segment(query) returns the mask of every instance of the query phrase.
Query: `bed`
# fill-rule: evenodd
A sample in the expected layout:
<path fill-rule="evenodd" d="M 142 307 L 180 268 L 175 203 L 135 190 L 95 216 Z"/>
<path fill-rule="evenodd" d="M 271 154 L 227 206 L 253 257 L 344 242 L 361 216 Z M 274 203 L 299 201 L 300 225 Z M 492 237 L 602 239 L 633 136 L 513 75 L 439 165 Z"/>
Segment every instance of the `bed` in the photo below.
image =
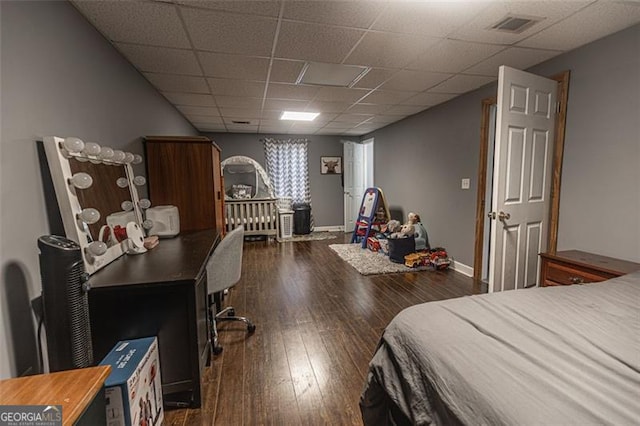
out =
<path fill-rule="evenodd" d="M 242 224 L 245 228 L 245 235 L 250 236 L 260 235 L 269 236 L 278 236 L 278 217 L 277 200 L 274 196 L 274 190 L 266 172 L 259 163 L 249 157 L 243 156 L 233 156 L 224 160 L 221 164 L 225 187 L 225 230 L 229 232 Z"/>
<path fill-rule="evenodd" d="M 488 425 L 561 424 L 640 424 L 640 271 L 595 284 L 537 288 L 474 296 L 423 304 L 406 309 L 396 316 L 385 330 L 371 362 L 366 384 L 360 402 L 364 425 L 397 424 L 484 424 Z"/>

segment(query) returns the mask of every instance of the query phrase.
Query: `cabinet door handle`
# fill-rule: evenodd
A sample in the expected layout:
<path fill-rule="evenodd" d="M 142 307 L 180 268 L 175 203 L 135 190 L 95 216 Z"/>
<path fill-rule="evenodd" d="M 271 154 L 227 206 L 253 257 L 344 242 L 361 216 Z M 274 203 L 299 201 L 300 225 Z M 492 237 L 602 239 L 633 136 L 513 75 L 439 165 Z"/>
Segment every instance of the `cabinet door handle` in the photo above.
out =
<path fill-rule="evenodd" d="M 575 276 L 574 277 L 570 277 L 569 280 L 572 284 L 582 284 L 584 283 L 584 279 L 583 277 Z"/>

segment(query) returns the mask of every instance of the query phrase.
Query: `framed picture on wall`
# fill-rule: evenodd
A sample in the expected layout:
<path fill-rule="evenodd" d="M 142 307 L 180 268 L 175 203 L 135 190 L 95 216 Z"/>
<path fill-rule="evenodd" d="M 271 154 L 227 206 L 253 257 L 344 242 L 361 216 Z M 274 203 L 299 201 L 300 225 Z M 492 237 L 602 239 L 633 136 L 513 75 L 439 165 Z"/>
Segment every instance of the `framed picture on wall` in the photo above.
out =
<path fill-rule="evenodd" d="M 336 157 L 322 156 L 321 159 L 321 174 L 342 174 L 342 157 Z"/>

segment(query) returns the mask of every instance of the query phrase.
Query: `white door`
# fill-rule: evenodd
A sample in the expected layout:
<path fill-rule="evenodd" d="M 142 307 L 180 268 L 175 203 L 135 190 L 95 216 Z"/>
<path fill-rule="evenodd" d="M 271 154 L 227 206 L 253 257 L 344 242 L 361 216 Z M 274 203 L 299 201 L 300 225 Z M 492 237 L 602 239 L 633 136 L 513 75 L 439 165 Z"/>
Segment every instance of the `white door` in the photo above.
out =
<path fill-rule="evenodd" d="M 349 141 L 343 142 L 343 168 L 344 190 L 344 232 L 352 232 L 355 226 L 355 222 L 358 216 L 360 206 L 365 189 L 364 172 L 364 149 L 362 144 Z"/>
<path fill-rule="evenodd" d="M 537 285 L 539 274 L 539 253 L 546 250 L 548 230 L 553 143 L 555 127 L 557 83 L 558 82 L 501 65 L 499 71 L 496 124 L 496 138 L 494 166 L 494 186 L 491 217 L 495 220 L 491 230 L 491 259 L 489 267 L 489 292 L 531 287 Z"/>

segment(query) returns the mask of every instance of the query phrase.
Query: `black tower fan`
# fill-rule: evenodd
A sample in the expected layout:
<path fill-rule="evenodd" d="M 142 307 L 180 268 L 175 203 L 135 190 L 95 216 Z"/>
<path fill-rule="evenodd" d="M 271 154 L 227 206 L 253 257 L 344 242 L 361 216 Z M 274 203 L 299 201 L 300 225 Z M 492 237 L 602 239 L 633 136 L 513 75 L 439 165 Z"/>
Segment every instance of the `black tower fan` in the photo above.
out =
<path fill-rule="evenodd" d="M 88 367 L 93 364 L 93 353 L 91 339 L 88 302 L 88 286 L 80 246 L 75 242 L 59 236 L 43 236 L 38 239 L 38 245 L 40 252 L 40 261 L 44 314 L 44 322 L 46 330 L 49 367 L 50 372 Z"/>

